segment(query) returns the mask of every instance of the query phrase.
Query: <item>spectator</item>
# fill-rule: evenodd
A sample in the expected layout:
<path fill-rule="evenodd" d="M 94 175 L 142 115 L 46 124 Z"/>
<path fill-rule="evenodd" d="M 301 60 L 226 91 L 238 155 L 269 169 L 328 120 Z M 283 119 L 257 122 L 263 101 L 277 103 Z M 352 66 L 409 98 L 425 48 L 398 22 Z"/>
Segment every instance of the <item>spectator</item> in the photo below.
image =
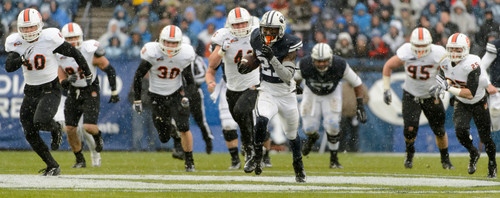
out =
<path fill-rule="evenodd" d="M 447 0 L 434 0 L 436 3 L 437 7 L 440 12 L 449 12 L 450 10 L 450 2 Z"/>
<path fill-rule="evenodd" d="M 161 0 L 159 11 L 160 18 L 165 18 L 165 17 L 170 19 L 172 24 L 178 26 L 179 26 L 182 20 L 182 16 L 179 13 L 180 2 L 177 0 L 163 0 L 162 2 Z"/>
<path fill-rule="evenodd" d="M 444 26 L 441 22 L 438 22 L 431 32 L 435 33 L 431 35 L 432 37 L 433 44 L 440 45 L 444 47 L 445 47 L 446 43 L 447 43 L 447 39 L 450 36 L 446 34 L 445 31 L 446 30 Z M 445 38 L 446 40 L 445 42 L 443 42 L 443 38 Z"/>
<path fill-rule="evenodd" d="M 110 41 L 112 37 L 117 37 L 122 45 L 121 47 L 124 47 L 124 45 L 128 39 L 128 35 L 127 35 L 120 30 L 118 25 L 118 21 L 115 19 L 111 19 L 108 24 L 107 32 L 102 35 L 101 36 L 98 40 L 102 47 L 106 47 L 106 46 L 110 45 Z"/>
<path fill-rule="evenodd" d="M 61 26 L 60 28 L 71 21 L 66 11 L 62 10 L 58 7 L 58 3 L 54 0 L 51 0 L 50 3 L 50 10 L 52 18 L 57 21 L 60 25 Z"/>
<path fill-rule="evenodd" d="M 367 12 L 367 7 L 361 2 L 357 4 L 354 10 L 355 15 L 353 16 L 353 20 L 356 25 L 360 28 L 359 31 L 360 33 L 365 34 L 369 34 L 370 32 L 371 15 Z"/>
<path fill-rule="evenodd" d="M 393 19 L 392 15 L 390 15 L 390 11 L 387 8 L 383 7 L 380 10 L 380 23 L 383 30 L 383 34 L 387 33 L 389 29 L 389 25 L 390 23 Z"/>
<path fill-rule="evenodd" d="M 390 50 L 390 55 L 392 55 L 396 54 L 397 49 L 403 44 L 405 43 L 405 38 L 404 40 L 402 30 L 402 25 L 400 21 L 396 20 L 392 20 L 390 24 L 390 28 L 389 32 L 384 35 L 383 34 L 382 40 L 389 46 Z"/>
<path fill-rule="evenodd" d="M 313 40 L 314 42 L 313 46 L 314 45 L 318 43 L 326 43 L 330 45 L 330 43 L 329 43 L 323 30 L 322 29 L 318 29 L 318 30 L 314 32 Z"/>
<path fill-rule="evenodd" d="M 121 31 L 125 33 L 128 32 L 128 29 L 131 25 L 132 27 L 132 22 L 130 16 L 129 16 L 127 11 L 123 6 L 120 5 L 116 6 L 112 17 L 118 21 L 118 25 Z"/>
<path fill-rule="evenodd" d="M 131 35 L 125 46 L 125 51 L 127 58 L 132 59 L 140 59 L 140 53 L 142 48 L 145 43 L 145 41 L 144 43 L 141 36 L 141 32 L 137 31 L 132 31 Z"/>
<path fill-rule="evenodd" d="M 402 5 L 400 10 L 402 25 L 402 29 L 405 37 L 410 36 L 412 30 L 416 27 L 416 23 L 413 19 L 411 15 L 411 10 L 409 6 L 404 6 Z"/>
<path fill-rule="evenodd" d="M 4 1 L 2 9 L 0 10 L 1 12 L 1 21 L 0 21 L 5 27 L 12 23 L 14 21 L 16 21 L 19 11 L 15 6 L 14 8 L 13 3 L 11 0 L 8 0 Z"/>
<path fill-rule="evenodd" d="M 151 25 L 151 41 L 155 41 L 159 40 L 159 36 L 161 32 L 162 29 L 166 26 L 172 24 L 170 18 L 164 17 L 162 18 L 161 18 L 159 22 Z"/>
<path fill-rule="evenodd" d="M 330 46 L 334 46 L 333 45 L 337 39 L 337 35 L 341 32 L 336 28 L 335 23 L 333 16 L 329 13 L 325 13 L 322 17 L 323 17 L 322 23 L 323 25 L 321 29 L 321 31 L 323 31 Z"/>
<path fill-rule="evenodd" d="M 309 51 L 308 45 L 311 38 L 311 24 L 312 8 L 310 0 L 293 0 L 289 8 L 289 14 L 288 18 L 291 19 L 290 26 L 292 33 L 299 32 L 302 34 L 303 40 L 302 39 L 303 44 L 306 48 L 302 49 L 305 51 Z"/>
<path fill-rule="evenodd" d="M 342 11 L 342 15 L 345 20 L 345 21 L 347 24 L 351 24 L 355 23 L 353 17 L 353 10 L 351 9 L 345 9 Z M 332 16 L 334 16 L 333 13 Z"/>
<path fill-rule="evenodd" d="M 214 8 L 214 15 L 206 20 L 204 25 L 204 29 L 207 29 L 209 24 L 213 24 L 215 26 L 215 30 L 217 30 L 224 27 L 225 25 L 226 19 L 225 15 L 226 11 L 226 7 L 223 5 L 219 5 Z"/>
<path fill-rule="evenodd" d="M 198 45 L 196 48 L 196 53 L 200 56 L 207 58 L 208 58 L 211 53 L 210 52 L 211 38 L 213 34 L 216 31 L 214 23 L 208 23 L 207 26 L 207 28 L 201 32 L 198 36 Z"/>
<path fill-rule="evenodd" d="M 489 8 L 489 6 L 486 0 L 480 0 L 477 4 L 477 5 L 473 7 L 473 13 L 476 20 L 476 24 L 479 26 L 482 26 L 486 19 L 485 18 L 486 12 L 488 9 L 491 14 L 493 16 L 491 8 Z M 494 17 L 490 17 L 492 18 Z"/>
<path fill-rule="evenodd" d="M 152 41 L 151 38 L 152 36 L 148 29 L 148 24 L 144 22 L 141 22 L 132 30 L 140 34 L 143 42 L 146 43 Z"/>
<path fill-rule="evenodd" d="M 429 21 L 432 27 L 436 27 L 435 26 L 440 20 L 440 11 L 438 10 L 437 3 L 434 1 L 430 1 L 429 3 L 424 10 L 423 9 L 421 15 L 425 15 Z"/>
<path fill-rule="evenodd" d="M 316 25 L 320 24 L 322 12 L 322 7 L 323 7 L 320 2 L 316 1 L 315 0 L 312 4 L 311 10 L 312 14 L 310 21 L 310 23 L 312 26 L 316 26 Z"/>
<path fill-rule="evenodd" d="M 377 8 L 376 13 L 381 13 L 383 9 L 384 10 L 388 11 L 388 15 L 391 16 L 395 15 L 394 14 L 394 10 L 395 10 L 391 3 L 391 0 L 380 0 L 380 2 L 378 6 L 378 10 Z"/>
<path fill-rule="evenodd" d="M 358 30 L 358 26 L 355 24 L 349 24 L 348 27 L 348 32 L 351 37 L 351 40 L 353 40 L 353 45 L 356 46 L 357 42 L 357 38 L 360 34 Z"/>
<path fill-rule="evenodd" d="M 368 40 L 366 36 L 362 34 L 360 34 L 356 37 L 355 52 L 356 53 L 355 56 L 357 58 L 368 58 Z"/>
<path fill-rule="evenodd" d="M 270 3 L 270 8 L 273 10 L 279 11 L 281 13 L 288 19 L 289 5 L 287 0 L 275 0 Z"/>
<path fill-rule="evenodd" d="M 371 19 L 371 27 L 370 34 L 375 31 L 381 33 L 381 34 L 385 34 L 386 31 L 385 31 L 380 22 L 380 20 L 379 15 L 373 15 Z"/>
<path fill-rule="evenodd" d="M 186 8 L 184 12 L 184 18 L 188 24 L 188 31 L 183 33 L 189 37 L 192 43 L 191 44 L 192 46 L 196 46 L 198 45 L 198 41 L 197 36 L 203 29 L 203 25 L 196 17 L 196 12 L 194 8 L 190 6 Z"/>
<path fill-rule="evenodd" d="M 247 3 L 246 9 L 249 11 L 250 15 L 258 17 L 262 16 L 265 12 L 271 9 L 267 4 L 268 3 L 264 1 L 254 0 L 249 0 Z"/>
<path fill-rule="evenodd" d="M 42 16 L 42 20 L 44 24 L 44 28 L 55 28 L 59 29 L 61 27 L 59 23 L 55 20 L 52 18 L 50 9 L 50 5 L 46 4 L 43 4 L 40 8 L 40 12 Z"/>
<path fill-rule="evenodd" d="M 491 4 L 492 13 L 493 11 L 494 20 L 498 23 L 500 23 L 500 0 L 494 0 L 492 6 Z"/>
<path fill-rule="evenodd" d="M 459 29 L 458 25 L 450 21 L 450 16 L 448 12 L 441 12 L 441 21 L 445 29 L 445 34 L 449 36 L 450 36 L 455 33 L 459 33 Z"/>
<path fill-rule="evenodd" d="M 500 24 L 494 21 L 493 18 L 493 14 L 491 9 L 486 9 L 484 13 L 485 15 L 484 20 L 485 18 L 484 24 L 480 26 L 480 28 L 476 35 L 476 40 L 481 50 L 481 55 L 484 54 L 484 50 L 486 49 L 487 38 L 487 34 L 491 33 L 492 32 L 498 32 L 499 30 Z"/>
<path fill-rule="evenodd" d="M 347 23 L 345 19 L 346 18 L 339 17 L 336 21 L 337 27 L 340 32 L 348 31 L 347 30 L 348 25 Z"/>
<path fill-rule="evenodd" d="M 372 36 L 371 41 L 368 48 L 368 57 L 372 59 L 388 59 L 389 57 L 389 49 L 384 42 L 381 37 L 381 34 L 379 33 L 372 33 Z"/>
<path fill-rule="evenodd" d="M 337 40 L 335 44 L 335 47 L 333 52 L 334 54 L 342 57 L 347 59 L 350 58 L 354 58 L 355 56 L 355 52 L 351 37 L 348 32 L 343 32 L 341 33 L 340 33 Z"/>
<path fill-rule="evenodd" d="M 466 12 L 466 8 L 462 1 L 457 1 L 452 5 L 451 10 L 450 18 L 451 22 L 453 22 L 458 25 L 459 29 L 460 32 L 470 36 L 470 35 L 474 35 L 475 32 L 477 27 L 476 23 L 473 16 L 470 14 Z"/>
<path fill-rule="evenodd" d="M 223 0 L 210 0 L 207 4 L 203 6 L 205 8 L 204 11 L 200 17 L 200 19 L 207 19 L 214 15 L 215 9 L 216 6 L 220 6 L 220 5 L 224 6 L 224 4 Z M 259 0 L 259 3 L 264 3 Z M 261 15 L 255 15 L 258 16 L 263 16 Z M 206 29 L 206 27 L 203 28 Z M 225 9 L 224 12 L 225 14 Z"/>
<path fill-rule="evenodd" d="M 110 38 L 108 42 L 110 45 L 105 47 L 104 50 L 105 48 L 106 57 L 110 58 L 111 59 L 116 59 L 121 57 L 124 52 L 125 52 L 123 47 L 121 47 L 122 45 L 119 38 L 116 36 L 114 36 Z"/>

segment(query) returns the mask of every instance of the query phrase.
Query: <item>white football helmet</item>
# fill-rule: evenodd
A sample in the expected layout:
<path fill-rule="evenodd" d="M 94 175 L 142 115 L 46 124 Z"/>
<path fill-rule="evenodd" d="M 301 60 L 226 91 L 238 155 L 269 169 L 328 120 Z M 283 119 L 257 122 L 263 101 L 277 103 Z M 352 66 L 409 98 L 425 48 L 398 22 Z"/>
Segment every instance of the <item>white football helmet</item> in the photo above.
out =
<path fill-rule="evenodd" d="M 260 30 L 262 41 L 267 45 L 272 45 L 284 36 L 286 28 L 286 23 L 285 18 L 282 13 L 278 11 L 272 10 L 265 13 L 260 21 Z M 279 28 L 279 31 L 277 35 L 272 34 L 268 35 L 265 34 L 264 29 L 265 28 Z"/>
<path fill-rule="evenodd" d="M 43 25 L 42 18 L 40 14 L 37 10 L 28 8 L 29 9 L 25 9 L 19 13 L 17 21 L 18 34 L 19 33 L 23 39 L 29 42 L 36 40 L 40 35 L 42 31 Z M 23 32 L 20 28 L 27 27 L 31 27 L 36 25 L 37 29 L 36 30 L 29 32 Z"/>
<path fill-rule="evenodd" d="M 432 38 L 430 32 L 426 28 L 422 27 L 418 27 L 413 30 L 410 38 L 411 48 L 412 52 L 419 58 L 423 57 L 427 55 L 431 52 L 431 48 Z"/>
<path fill-rule="evenodd" d="M 160 35 L 159 42 L 162 52 L 171 57 L 174 56 L 179 53 L 180 49 L 181 49 L 183 37 L 182 32 L 180 28 L 174 25 L 169 25 L 165 27 L 161 31 Z M 174 42 L 178 42 L 177 46 L 175 47 L 167 47 L 165 42 L 167 41 Z"/>
<path fill-rule="evenodd" d="M 464 34 L 460 33 L 455 33 L 449 37 L 446 46 L 446 51 L 447 49 L 449 59 L 453 62 L 458 62 L 466 58 L 469 54 L 470 45 L 470 41 L 468 37 Z M 452 48 L 463 48 L 462 52 L 454 52 Z"/>
<path fill-rule="evenodd" d="M 227 19 L 227 25 L 232 35 L 239 38 L 248 36 L 251 32 L 252 24 L 252 17 L 249 12 L 245 9 L 240 7 L 236 7 L 229 12 Z M 247 21 L 247 26 L 244 28 L 240 28 L 236 29 L 231 25 L 235 24 L 242 23 Z"/>
<path fill-rule="evenodd" d="M 80 46 L 83 42 L 83 32 L 80 26 L 76 23 L 69 23 L 65 25 L 64 25 L 61 30 L 62 35 L 66 40 L 71 37 L 78 37 L 78 40 L 76 41 L 67 41 L 71 44 L 77 48 L 81 47 Z"/>
<path fill-rule="evenodd" d="M 313 61 L 313 64 L 316 69 L 321 72 L 324 72 L 328 70 L 332 62 L 333 56 L 333 51 L 329 45 L 324 43 L 319 43 L 315 45 L 312 50 L 311 57 Z M 328 65 L 316 65 L 315 66 L 314 61 L 326 61 L 324 60 L 328 60 Z"/>

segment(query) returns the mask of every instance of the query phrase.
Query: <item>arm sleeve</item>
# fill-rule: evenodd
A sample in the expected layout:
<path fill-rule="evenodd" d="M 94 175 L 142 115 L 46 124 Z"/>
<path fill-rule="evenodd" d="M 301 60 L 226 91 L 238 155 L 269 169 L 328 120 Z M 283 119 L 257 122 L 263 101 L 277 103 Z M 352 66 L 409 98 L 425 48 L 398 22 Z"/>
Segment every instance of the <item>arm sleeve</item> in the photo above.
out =
<path fill-rule="evenodd" d="M 73 57 L 77 63 L 84 72 L 85 76 L 89 76 L 92 74 L 86 60 L 85 59 L 79 50 L 78 50 L 70 44 L 66 41 L 58 47 L 52 52 L 57 53 L 67 56 L 72 57 Z"/>
<path fill-rule="evenodd" d="M 105 55 L 105 51 L 103 47 L 99 46 L 95 52 L 94 51 L 94 56 L 97 57 L 101 57 Z"/>
<path fill-rule="evenodd" d="M 184 70 L 182 72 L 183 77 L 186 83 L 186 86 L 195 84 L 195 82 L 192 72 L 191 67 L 192 67 L 191 63 L 188 67 L 184 68 Z"/>
<path fill-rule="evenodd" d="M 353 87 L 356 87 L 362 84 L 362 81 L 358 75 L 352 70 L 350 66 L 346 63 L 346 67 L 344 71 L 343 78 L 344 79 Z"/>
<path fill-rule="evenodd" d="M 483 57 L 481 59 L 480 65 L 482 69 L 487 70 L 496 58 L 496 54 L 490 53 L 488 50 Z"/>
<path fill-rule="evenodd" d="M 114 68 L 110 63 L 103 71 L 107 74 L 109 83 L 112 91 L 115 91 L 116 89 L 116 72 Z"/>
<path fill-rule="evenodd" d="M 148 61 L 144 60 L 142 60 L 137 70 L 136 71 L 134 78 L 134 100 L 141 100 L 142 83 L 142 79 L 150 69 L 152 66 Z"/>
<path fill-rule="evenodd" d="M 477 68 L 469 73 L 467 79 L 467 87 L 470 91 L 473 96 L 475 96 L 476 93 L 479 85 L 479 78 L 481 73 L 481 69 L 479 68 Z"/>
<path fill-rule="evenodd" d="M 22 60 L 20 55 L 16 52 L 9 52 L 6 60 L 5 67 L 6 71 L 9 72 L 13 72 L 19 69 L 22 65 Z"/>
<path fill-rule="evenodd" d="M 294 76 L 295 64 L 289 61 L 285 61 L 282 65 L 280 62 L 276 57 L 273 57 L 270 62 L 279 78 L 285 82 L 289 82 L 293 77 Z"/>

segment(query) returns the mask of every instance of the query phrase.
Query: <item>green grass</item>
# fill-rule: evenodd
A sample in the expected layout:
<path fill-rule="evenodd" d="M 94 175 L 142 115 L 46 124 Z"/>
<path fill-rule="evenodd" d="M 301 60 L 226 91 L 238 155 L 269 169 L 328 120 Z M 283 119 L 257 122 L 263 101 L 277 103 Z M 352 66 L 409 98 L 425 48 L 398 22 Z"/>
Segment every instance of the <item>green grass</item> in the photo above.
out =
<path fill-rule="evenodd" d="M 308 183 L 304 184 L 288 183 L 273 183 L 262 181 L 226 181 L 142 180 L 139 182 L 148 182 L 164 184 L 193 184 L 245 184 L 317 186 L 378 188 L 375 193 L 343 190 L 341 194 L 330 191 L 268 192 L 207 192 L 180 190 L 163 190 L 159 192 L 118 189 L 73 189 L 69 188 L 49 189 L 23 188 L 0 188 L 0 197 L 74 197 L 83 195 L 87 197 L 257 197 L 360 197 L 414 197 L 418 196 L 429 197 L 456 197 L 500 197 L 500 186 L 466 187 L 397 186 L 354 184 Z M 344 169 L 329 169 L 329 154 L 322 154 L 313 153 L 303 159 L 307 176 L 329 176 L 333 179 L 337 179 L 341 176 L 350 177 L 370 176 L 395 177 L 441 178 L 454 179 L 481 180 L 486 180 L 487 166 L 487 156 L 483 154 L 478 163 L 478 169 L 474 175 L 468 175 L 467 168 L 469 159 L 467 155 L 461 154 L 451 154 L 451 160 L 456 170 L 442 170 L 439 155 L 430 155 L 417 153 L 414 159 L 414 165 L 412 169 L 405 169 L 403 165 L 404 154 L 344 153 L 338 155 Z M 74 164 L 74 155 L 68 151 L 51 152 L 61 166 L 63 175 L 194 175 L 237 176 L 254 176 L 254 174 L 246 174 L 242 170 L 232 171 L 227 169 L 230 164 L 230 157 L 228 153 L 217 153 L 209 155 L 202 153 L 194 153 L 196 173 L 184 173 L 184 162 L 172 158 L 170 152 L 102 152 L 102 167 L 97 168 L 91 167 L 80 169 L 69 168 Z M 0 151 L 0 178 L 5 174 L 21 174 L 36 175 L 38 170 L 46 166 L 33 151 Z M 278 153 L 270 155 L 274 167 L 264 169 L 261 177 L 271 176 L 290 177 L 293 181 L 292 157 L 290 153 Z M 89 152 L 86 152 L 87 166 L 91 165 Z M 459 193 L 462 191 L 473 191 L 473 194 Z M 497 191 L 493 192 L 478 193 L 478 191 Z M 496 179 L 490 181 L 500 181 Z"/>

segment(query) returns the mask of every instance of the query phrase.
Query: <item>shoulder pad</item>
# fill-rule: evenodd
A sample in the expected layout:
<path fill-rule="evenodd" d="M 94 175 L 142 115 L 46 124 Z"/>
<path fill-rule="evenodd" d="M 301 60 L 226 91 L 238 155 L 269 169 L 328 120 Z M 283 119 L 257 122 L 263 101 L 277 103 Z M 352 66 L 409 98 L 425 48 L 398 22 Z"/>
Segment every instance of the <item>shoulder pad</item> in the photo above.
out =
<path fill-rule="evenodd" d="M 431 44 L 431 53 L 428 55 L 432 55 L 434 61 L 438 62 L 444 57 L 442 56 L 446 56 L 446 49 L 443 47 L 439 45 L 437 45 Z"/>
<path fill-rule="evenodd" d="M 255 28 L 252 32 L 250 36 L 250 43 L 253 49 L 257 49 L 260 50 L 262 46 L 262 42 L 260 36 L 260 28 Z"/>
<path fill-rule="evenodd" d="M 48 41 L 48 43 L 52 43 L 57 46 L 54 49 L 58 47 L 60 45 L 65 41 L 59 29 L 55 28 L 46 28 L 48 29 L 43 29 L 40 35 L 39 40 L 40 41 Z"/>
<path fill-rule="evenodd" d="M 185 51 L 185 53 L 183 53 L 184 58 L 189 59 L 187 60 L 191 60 L 188 62 L 193 62 L 195 60 L 195 56 L 196 54 L 193 47 L 190 45 L 186 44 L 182 44 L 182 46 L 181 50 Z"/>
<path fill-rule="evenodd" d="M 463 65 L 462 67 L 464 70 L 469 72 L 474 70 L 478 68 L 480 68 L 479 64 L 481 60 L 477 55 L 470 54 L 463 60 Z"/>
<path fill-rule="evenodd" d="M 289 54 L 291 52 L 298 51 L 301 47 L 302 49 L 302 40 L 298 37 L 294 35 L 289 34 L 285 34 L 282 39 L 285 43 L 287 47 L 288 45 L 289 51 L 288 50 Z"/>
<path fill-rule="evenodd" d="M 413 54 L 411 51 L 411 44 L 409 43 L 405 43 L 401 47 L 400 46 L 396 52 L 397 57 L 402 60 L 405 61 L 415 56 Z"/>
<path fill-rule="evenodd" d="M 223 41 L 230 36 L 231 36 L 229 30 L 226 28 L 221 28 L 215 32 L 211 38 L 212 43 L 214 43 L 218 45 L 222 45 Z"/>
<path fill-rule="evenodd" d="M 21 46 L 23 44 L 23 40 L 19 34 L 17 33 L 16 33 L 9 35 L 6 39 L 5 44 L 5 48 L 6 52 L 10 52 L 15 50 L 16 48 Z"/>
<path fill-rule="evenodd" d="M 487 43 L 486 47 L 486 51 L 494 54 L 497 54 L 498 50 L 499 47 L 500 49 L 500 39 L 496 39 L 498 40 L 494 40 Z"/>
<path fill-rule="evenodd" d="M 140 56 L 141 58 L 149 61 L 149 60 L 153 58 L 154 60 L 159 54 L 157 53 L 161 53 L 161 50 L 160 50 L 157 42 L 147 42 L 143 47 L 141 51 L 141 55 Z"/>
<path fill-rule="evenodd" d="M 97 55 L 97 51 L 100 47 L 99 48 L 100 44 L 98 41 L 94 40 L 87 40 L 83 42 L 81 46 L 81 50 L 83 50 L 90 53 L 94 53 L 94 51 Z M 104 55 L 99 55 L 101 56 L 105 55 L 103 54 Z"/>

